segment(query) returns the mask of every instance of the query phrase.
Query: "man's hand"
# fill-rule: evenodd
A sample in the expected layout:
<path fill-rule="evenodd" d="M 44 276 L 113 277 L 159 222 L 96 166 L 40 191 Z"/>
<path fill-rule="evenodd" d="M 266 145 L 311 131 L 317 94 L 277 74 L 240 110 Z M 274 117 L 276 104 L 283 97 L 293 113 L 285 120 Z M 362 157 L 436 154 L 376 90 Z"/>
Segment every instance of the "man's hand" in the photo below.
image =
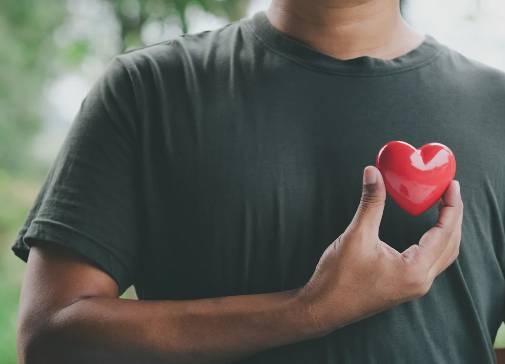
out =
<path fill-rule="evenodd" d="M 380 172 L 375 166 L 366 166 L 363 176 L 363 190 L 359 206 L 349 226 L 324 252 L 310 280 L 300 291 L 300 295 L 307 304 L 313 318 L 322 333 L 328 333 L 344 325 L 379 312 L 403 302 L 423 296 L 428 292 L 435 278 L 457 258 L 459 252 L 463 211 L 463 203 L 460 195 L 459 182 L 452 180 L 439 204 L 439 216 L 436 224 L 423 235 L 418 243 L 400 253 L 378 237 L 386 196 L 386 189 Z M 376 179 L 375 183 L 364 184 L 369 177 L 372 182 Z"/>

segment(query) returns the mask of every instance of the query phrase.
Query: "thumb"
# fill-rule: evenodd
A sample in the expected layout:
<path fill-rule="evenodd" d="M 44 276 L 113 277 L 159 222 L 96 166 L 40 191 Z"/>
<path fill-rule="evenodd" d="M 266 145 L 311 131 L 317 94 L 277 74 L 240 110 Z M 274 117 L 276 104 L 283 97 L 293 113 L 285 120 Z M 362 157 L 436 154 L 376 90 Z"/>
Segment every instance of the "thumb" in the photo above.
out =
<path fill-rule="evenodd" d="M 380 171 L 375 166 L 369 165 L 364 168 L 363 173 L 363 178 L 362 193 L 359 205 L 351 223 L 352 227 L 362 229 L 374 234 L 378 235 L 386 198 L 386 191 L 383 179 Z"/>

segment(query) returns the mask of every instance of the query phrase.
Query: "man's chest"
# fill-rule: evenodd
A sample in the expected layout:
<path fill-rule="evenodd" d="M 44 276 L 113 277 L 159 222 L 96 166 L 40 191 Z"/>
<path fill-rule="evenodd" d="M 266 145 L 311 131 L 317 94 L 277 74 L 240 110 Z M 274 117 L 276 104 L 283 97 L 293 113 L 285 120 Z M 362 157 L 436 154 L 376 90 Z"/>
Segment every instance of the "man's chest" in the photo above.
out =
<path fill-rule="evenodd" d="M 222 95 L 208 99 L 196 98 L 185 107 L 178 107 L 169 117 L 151 121 L 158 128 L 156 142 L 149 147 L 143 162 L 146 166 L 143 193 L 151 203 L 145 205 L 146 247 L 144 252 L 147 275 L 157 276 L 167 292 L 178 292 L 181 296 L 223 294 L 282 289 L 300 284 L 308 278 L 324 248 L 343 231 L 352 218 L 360 198 L 362 168 L 373 163 L 378 150 L 389 140 L 403 140 L 417 147 L 435 141 L 448 145 L 455 153 L 458 164 L 456 178 L 460 180 L 464 202 L 468 201 L 474 211 L 481 209 L 496 189 L 485 182 L 496 184 L 498 177 L 494 169 L 482 169 L 494 155 L 490 148 L 476 148 L 468 130 L 458 128 L 456 119 L 448 119 L 440 126 L 443 110 L 436 114 L 430 104 L 425 114 L 417 112 L 405 113 L 405 105 L 380 105 L 368 92 L 360 103 L 355 96 L 347 100 L 330 97 L 326 92 L 303 97 L 300 89 L 283 94 L 271 90 L 266 94 L 247 92 L 235 102 L 225 103 Z M 381 227 L 381 238 L 397 249 L 402 250 L 420 238 L 423 233 L 435 223 L 437 215 L 436 207 L 415 218 L 408 215 L 388 199 Z M 491 257 L 494 253 L 492 244 L 485 247 L 486 256 Z M 462 115 L 458 122 L 471 123 Z M 476 222 L 471 219 L 466 223 L 475 226 Z M 466 234 L 472 240 L 472 228 Z M 410 109 L 419 111 L 419 104 Z"/>

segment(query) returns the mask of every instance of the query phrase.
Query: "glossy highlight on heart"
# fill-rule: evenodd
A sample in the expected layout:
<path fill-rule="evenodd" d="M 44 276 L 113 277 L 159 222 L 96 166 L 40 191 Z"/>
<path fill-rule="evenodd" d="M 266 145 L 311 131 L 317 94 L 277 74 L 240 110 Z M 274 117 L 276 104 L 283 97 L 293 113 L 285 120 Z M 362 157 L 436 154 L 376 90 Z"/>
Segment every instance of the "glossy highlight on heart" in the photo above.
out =
<path fill-rule="evenodd" d="M 395 140 L 389 142 L 382 147 L 376 156 L 376 166 L 380 171 L 384 180 L 387 192 L 400 207 L 412 216 L 417 216 L 432 207 L 441 197 L 456 174 L 456 159 L 451 149 L 440 143 L 435 142 L 426 144 L 418 149 L 403 141 Z"/>

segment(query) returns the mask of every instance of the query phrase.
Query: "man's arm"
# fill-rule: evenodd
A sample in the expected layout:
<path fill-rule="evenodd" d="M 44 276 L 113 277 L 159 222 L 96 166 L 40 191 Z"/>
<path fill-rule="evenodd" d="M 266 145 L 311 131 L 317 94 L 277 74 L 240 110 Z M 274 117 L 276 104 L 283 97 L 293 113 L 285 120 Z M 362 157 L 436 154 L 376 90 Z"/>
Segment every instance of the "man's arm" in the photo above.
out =
<path fill-rule="evenodd" d="M 187 300 L 141 301 L 117 298 L 117 284 L 112 278 L 77 255 L 54 245 L 39 242 L 32 247 L 21 295 L 20 320 L 18 328 L 18 349 L 21 363 L 89 363 L 96 362 L 119 363 L 227 363 L 258 351 L 314 337 L 319 334 L 312 325 L 304 305 L 297 299 L 297 289 L 273 293 Z"/>
<path fill-rule="evenodd" d="M 403 252 L 399 252 L 377 237 L 386 197 L 384 182 L 378 169 L 368 166 L 363 176 L 376 172 L 377 179 L 375 183 L 364 185 L 360 204 L 349 226 L 324 252 L 310 280 L 301 288 L 275 293 L 233 296 L 193 300 L 137 301 L 117 298 L 118 289 L 116 283 L 105 273 L 65 250 L 48 245 L 33 245 L 22 290 L 18 339 L 19 356 L 22 364 L 51 363 L 92 363 L 96 362 L 119 363 L 228 363 L 262 350 L 324 335 L 336 329 L 427 293 L 436 277 L 454 262 L 459 253 L 463 207 L 458 183 L 452 181 L 439 204 L 439 215 L 436 224 L 423 234 L 418 244 L 414 244 Z"/>

